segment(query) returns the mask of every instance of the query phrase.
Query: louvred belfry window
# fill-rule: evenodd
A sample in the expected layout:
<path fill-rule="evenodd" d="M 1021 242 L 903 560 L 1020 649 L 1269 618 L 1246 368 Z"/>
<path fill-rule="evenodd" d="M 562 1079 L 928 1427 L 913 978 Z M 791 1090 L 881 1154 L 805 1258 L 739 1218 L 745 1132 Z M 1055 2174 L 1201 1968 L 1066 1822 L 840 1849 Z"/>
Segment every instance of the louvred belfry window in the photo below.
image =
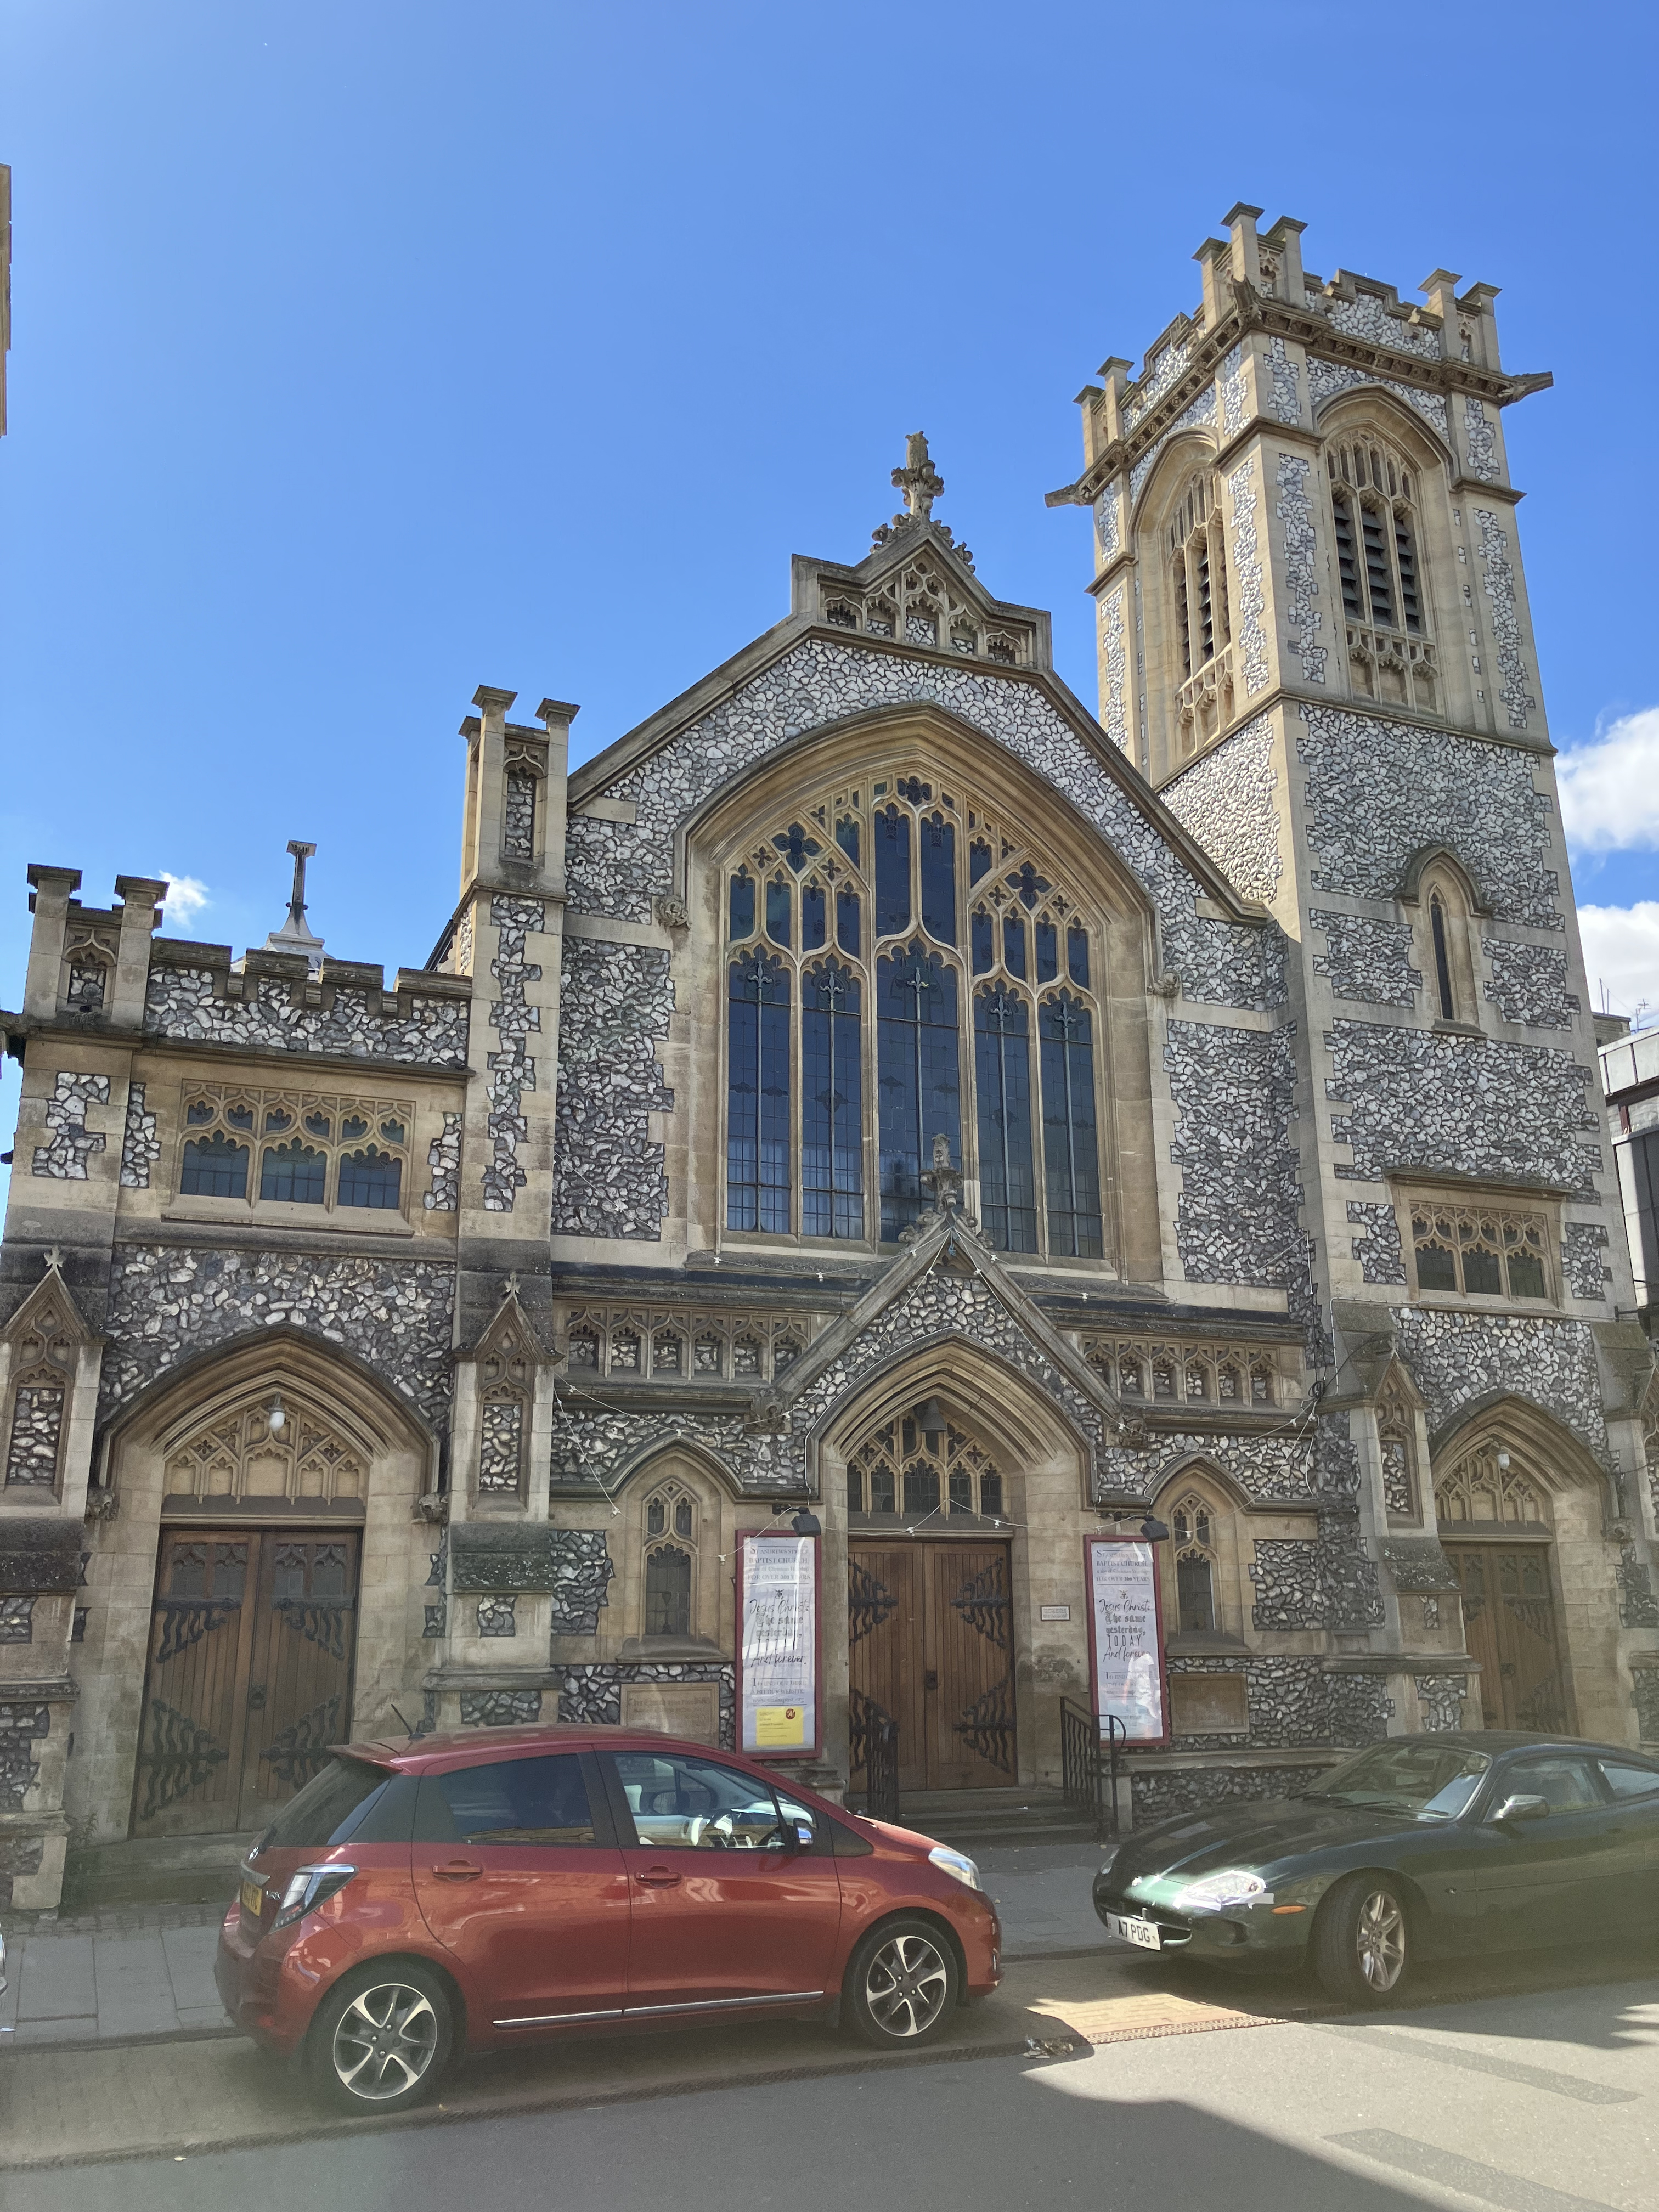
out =
<path fill-rule="evenodd" d="M 892 1243 L 935 1203 L 927 1176 L 939 1138 L 976 1193 L 980 1225 L 994 1246 L 1014 1252 L 1086 1260 L 1104 1255 L 1100 1099 L 1106 1073 L 1097 999 L 1100 929 L 1025 832 L 957 782 L 906 761 L 884 775 L 821 790 L 726 856 L 720 898 L 727 934 L 726 1228 L 732 1232 Z"/>

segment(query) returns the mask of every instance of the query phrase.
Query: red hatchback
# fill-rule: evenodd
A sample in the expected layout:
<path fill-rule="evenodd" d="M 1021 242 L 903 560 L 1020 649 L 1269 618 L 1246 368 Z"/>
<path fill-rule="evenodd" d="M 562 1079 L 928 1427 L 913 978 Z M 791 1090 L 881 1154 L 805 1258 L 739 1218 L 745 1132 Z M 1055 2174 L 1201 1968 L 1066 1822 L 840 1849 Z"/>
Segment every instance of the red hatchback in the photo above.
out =
<path fill-rule="evenodd" d="M 342 1748 L 283 1810 L 248 1857 L 217 1948 L 216 1984 L 232 2021 L 274 2052 L 300 2055 L 322 2094 L 347 2110 L 388 2112 L 416 2101 L 434 2087 L 453 2053 L 537 2039 L 750 2015 L 842 2018 L 873 2046 L 911 2050 L 941 2033 L 955 2008 L 988 1995 L 1000 1979 L 1000 1926 L 970 1858 L 918 1834 L 851 1814 L 745 1758 L 646 1732 L 566 1726 L 488 1730 Z"/>

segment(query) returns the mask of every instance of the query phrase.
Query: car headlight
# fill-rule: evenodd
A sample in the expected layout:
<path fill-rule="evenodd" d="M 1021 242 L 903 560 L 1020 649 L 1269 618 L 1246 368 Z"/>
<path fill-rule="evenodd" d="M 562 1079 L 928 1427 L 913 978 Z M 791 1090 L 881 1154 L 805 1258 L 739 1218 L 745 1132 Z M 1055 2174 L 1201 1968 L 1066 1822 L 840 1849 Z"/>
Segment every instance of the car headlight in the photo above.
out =
<path fill-rule="evenodd" d="M 356 1875 L 356 1866 L 333 1863 L 302 1868 L 291 1876 L 284 1888 L 272 1926 L 272 1930 L 293 1924 L 337 1893 Z"/>
<path fill-rule="evenodd" d="M 929 1854 L 930 1862 L 973 1890 L 983 1891 L 977 1864 L 969 1857 L 946 1846 L 939 1845 L 933 1848 Z"/>
<path fill-rule="evenodd" d="M 1172 1909 L 1177 1911 L 1215 1911 L 1255 1902 L 1267 1896 L 1267 1884 L 1261 1875 L 1247 1870 L 1228 1869 L 1206 1876 L 1184 1887 L 1172 1900 Z"/>

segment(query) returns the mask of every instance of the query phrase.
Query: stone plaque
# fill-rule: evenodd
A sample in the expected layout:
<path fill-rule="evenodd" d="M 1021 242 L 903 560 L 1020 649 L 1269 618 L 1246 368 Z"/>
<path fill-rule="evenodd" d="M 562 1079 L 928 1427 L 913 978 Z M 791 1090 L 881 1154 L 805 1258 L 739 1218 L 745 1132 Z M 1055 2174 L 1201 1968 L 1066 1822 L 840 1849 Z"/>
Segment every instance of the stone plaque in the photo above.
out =
<path fill-rule="evenodd" d="M 1174 1735 L 1194 1735 L 1248 1731 L 1249 1723 L 1246 1679 L 1242 1674 L 1174 1674 L 1169 1681 Z"/>
<path fill-rule="evenodd" d="M 719 1745 L 719 1685 L 714 1682 L 646 1682 L 623 1683 L 621 1692 L 621 1724 L 625 1728 L 653 1729 L 712 1746 Z"/>

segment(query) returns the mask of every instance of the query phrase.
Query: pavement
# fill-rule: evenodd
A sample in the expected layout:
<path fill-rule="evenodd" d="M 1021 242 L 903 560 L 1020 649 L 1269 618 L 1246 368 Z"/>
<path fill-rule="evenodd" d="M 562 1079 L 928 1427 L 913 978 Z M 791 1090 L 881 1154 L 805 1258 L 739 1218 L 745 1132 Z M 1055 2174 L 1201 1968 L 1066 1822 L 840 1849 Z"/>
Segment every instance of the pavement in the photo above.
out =
<path fill-rule="evenodd" d="M 46 1923 L 7 1924 L 9 1988 L 0 1997 L 0 2050 L 45 2044 L 100 2044 L 163 2039 L 191 2039 L 231 2033 L 215 1988 L 212 1970 L 222 1906 L 113 1907 Z M 988 1848 L 976 1854 L 988 1888 L 999 1903 L 1009 1959 L 1108 1948 L 1089 1901 L 1090 1880 L 1099 1853 L 1087 1844 Z"/>

